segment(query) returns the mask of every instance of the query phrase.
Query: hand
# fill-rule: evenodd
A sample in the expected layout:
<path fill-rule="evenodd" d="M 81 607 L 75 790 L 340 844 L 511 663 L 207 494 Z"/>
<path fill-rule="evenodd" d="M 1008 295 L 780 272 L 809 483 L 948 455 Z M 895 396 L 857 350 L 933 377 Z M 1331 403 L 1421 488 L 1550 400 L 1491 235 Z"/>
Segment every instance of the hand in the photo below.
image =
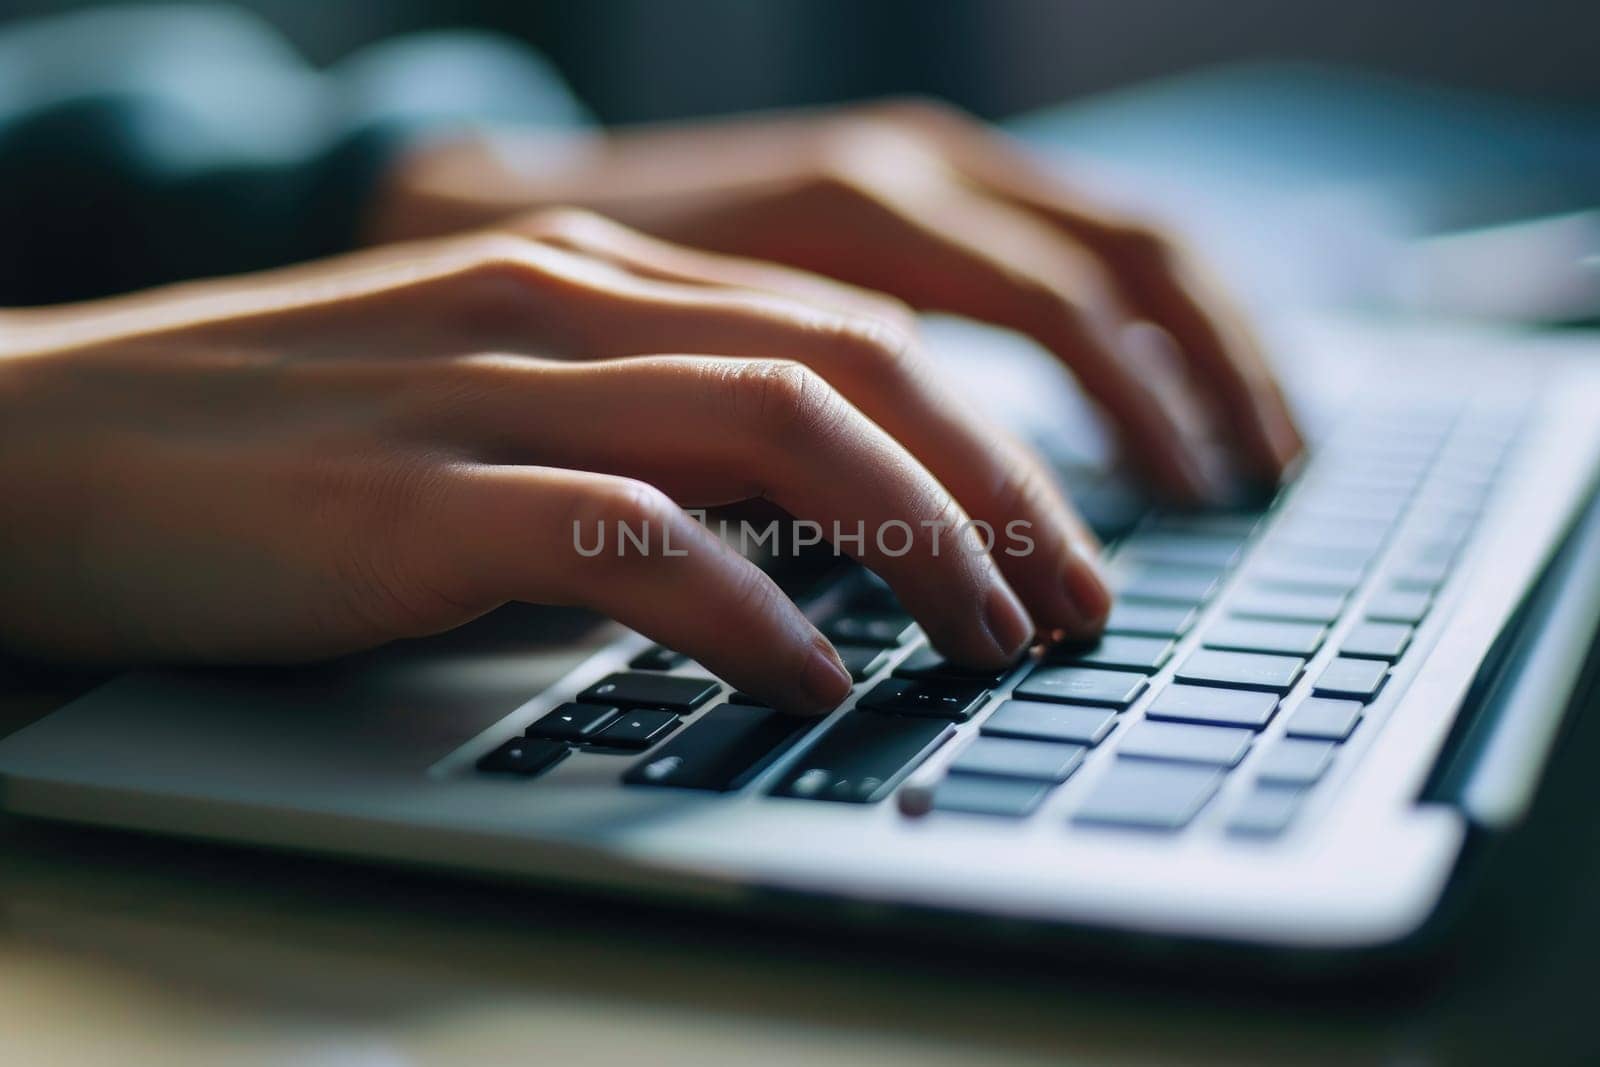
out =
<path fill-rule="evenodd" d="M 1181 503 L 1228 503 L 1251 483 L 1276 484 L 1302 447 L 1295 425 L 1255 343 L 1223 295 L 1172 241 L 1146 226 L 1096 210 L 1001 136 L 946 108 L 898 102 L 816 117 L 747 120 L 563 142 L 530 134 L 445 143 L 418 152 L 398 170 L 378 206 L 373 235 L 380 240 L 476 225 L 536 203 L 574 203 L 686 245 L 783 262 L 892 295 L 920 309 L 956 313 L 1021 331 L 1058 355 L 1111 416 L 1129 452 L 1158 488 Z"/>
<path fill-rule="evenodd" d="M 0 642 L 13 650 L 81 660 L 269 661 L 319 657 L 454 627 L 508 600 L 589 606 L 693 657 L 734 684 L 796 712 L 833 707 L 850 688 L 833 648 L 767 577 L 681 510 L 763 497 L 828 529 L 864 524 L 869 536 L 846 547 L 887 580 L 943 653 L 967 663 L 1000 665 L 1042 630 L 1092 631 L 1109 607 L 1093 561 L 1096 546 L 1033 459 L 949 395 L 921 360 L 909 312 L 884 298 L 778 267 L 680 250 L 579 213 L 546 213 L 505 232 L 393 247 L 273 273 L 186 286 L 79 307 L 7 313 L 0 321 L 0 497 L 8 517 L 0 536 Z M 1036 549 L 1024 556 L 933 548 L 926 524 L 961 525 L 970 515 L 995 525 L 1025 520 Z M 647 534 L 652 552 L 578 552 L 620 522 Z M 910 552 L 884 551 L 869 532 L 896 519 L 918 532 Z"/>

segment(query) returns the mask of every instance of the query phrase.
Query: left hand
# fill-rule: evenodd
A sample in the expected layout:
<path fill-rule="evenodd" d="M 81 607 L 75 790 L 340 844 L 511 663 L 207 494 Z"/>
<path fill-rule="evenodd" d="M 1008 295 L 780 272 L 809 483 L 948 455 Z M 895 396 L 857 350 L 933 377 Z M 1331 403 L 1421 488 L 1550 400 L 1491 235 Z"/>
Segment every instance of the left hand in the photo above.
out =
<path fill-rule="evenodd" d="M 478 226 L 536 205 L 578 205 L 682 244 L 786 263 L 895 296 L 919 309 L 959 314 L 1022 332 L 1056 354 L 1111 416 L 1131 457 L 1166 497 L 1187 504 L 1228 503 L 1246 483 L 1276 484 L 1303 445 L 1264 356 L 1226 297 L 1167 235 L 1089 205 L 1000 134 L 944 107 L 917 102 L 880 104 L 815 116 L 754 119 L 634 132 L 576 141 L 501 134 L 425 147 L 403 162 L 376 206 L 373 238 L 384 241 Z"/>

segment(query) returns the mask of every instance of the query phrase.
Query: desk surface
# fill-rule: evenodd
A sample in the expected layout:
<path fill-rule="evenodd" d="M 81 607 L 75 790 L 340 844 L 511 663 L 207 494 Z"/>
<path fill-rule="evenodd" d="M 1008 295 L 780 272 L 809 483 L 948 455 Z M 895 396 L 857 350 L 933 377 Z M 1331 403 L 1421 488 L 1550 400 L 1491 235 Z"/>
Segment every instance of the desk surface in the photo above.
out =
<path fill-rule="evenodd" d="M 1600 715 L 1580 716 L 1560 749 L 1532 821 L 1497 848 L 1442 961 L 1425 975 L 1299 990 L 1218 987 L 1204 974 L 1156 979 L 1060 963 L 973 957 L 934 946 L 913 949 L 810 931 L 772 930 L 441 876 L 0 819 L 0 1027 L 8 1063 L 152 1062 L 455 1063 L 508 1061 L 682 1064 L 869 1062 L 876 1064 L 1195 1063 L 1579 1063 L 1599 1060 L 1593 963 L 1600 953 L 1600 826 L 1592 817 L 1599 795 Z M 38 679 L 0 700 L 0 730 L 14 729 L 71 693 L 73 679 Z"/>

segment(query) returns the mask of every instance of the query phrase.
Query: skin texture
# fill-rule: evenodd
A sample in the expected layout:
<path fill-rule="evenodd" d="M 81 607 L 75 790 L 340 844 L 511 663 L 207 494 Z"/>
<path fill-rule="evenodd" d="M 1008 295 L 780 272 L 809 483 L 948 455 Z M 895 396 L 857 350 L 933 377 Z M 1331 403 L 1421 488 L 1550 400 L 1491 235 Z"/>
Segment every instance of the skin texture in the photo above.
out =
<path fill-rule="evenodd" d="M 1109 606 L 1094 560 L 1097 546 L 1030 454 L 972 414 L 923 363 L 910 310 L 895 299 L 781 266 L 676 247 L 582 212 L 548 211 L 503 222 L 497 230 L 396 245 L 272 273 L 188 285 L 98 303 L 0 314 L 0 485 L 9 517 L 0 532 L 0 647 L 46 658 L 109 662 L 264 662 L 312 659 L 453 628 L 509 600 L 592 607 L 696 659 L 735 685 L 802 714 L 835 706 L 850 684 L 830 645 L 770 580 L 685 515 L 683 509 L 763 498 L 815 522 L 934 524 L 1027 521 L 1036 550 L 1026 556 L 932 549 L 922 536 L 903 557 L 847 544 L 888 581 L 943 653 L 974 665 L 1007 662 L 1040 631 L 1094 632 Z M 579 554 L 572 531 L 623 522 L 682 554 Z"/>
<path fill-rule="evenodd" d="M 604 137 L 501 133 L 441 142 L 419 150 L 397 169 L 375 208 L 370 235 L 378 242 L 480 226 L 511 212 L 542 204 L 574 204 L 683 245 L 788 264 L 892 296 L 917 309 L 957 313 L 1020 331 L 1057 355 L 1110 416 L 1130 457 L 1169 499 L 1188 505 L 1230 503 L 1259 486 L 1277 485 L 1303 445 L 1257 345 L 1224 294 L 1171 239 L 1141 223 L 1098 209 L 1000 135 L 943 105 L 899 100 L 849 110 L 634 131 Z"/>

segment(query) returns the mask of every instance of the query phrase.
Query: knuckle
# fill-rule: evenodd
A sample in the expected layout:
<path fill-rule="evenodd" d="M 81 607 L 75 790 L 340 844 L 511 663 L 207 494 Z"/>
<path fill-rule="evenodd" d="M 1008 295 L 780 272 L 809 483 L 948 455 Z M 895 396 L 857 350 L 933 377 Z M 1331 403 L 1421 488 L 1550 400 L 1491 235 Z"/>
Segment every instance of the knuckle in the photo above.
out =
<path fill-rule="evenodd" d="M 575 245 L 588 245 L 598 243 L 610 230 L 612 224 L 593 212 L 572 207 L 558 207 L 539 210 L 520 219 L 515 226 L 517 232 L 534 240 Z"/>
<path fill-rule="evenodd" d="M 826 430 L 827 426 L 839 417 L 839 398 L 829 384 L 811 369 L 792 361 L 764 360 L 741 364 L 733 372 L 733 400 L 739 423 L 753 428 L 757 434 L 782 441 L 811 437 Z"/>
<path fill-rule="evenodd" d="M 610 478 L 578 492 L 570 507 L 571 528 L 589 530 L 599 529 L 614 530 L 625 526 L 636 532 L 660 529 L 670 522 L 677 508 L 668 496 L 653 485 L 639 480 L 618 477 Z"/>
<path fill-rule="evenodd" d="M 895 383 L 906 381 L 920 372 L 920 351 L 914 331 L 909 325 L 902 326 L 889 319 L 864 316 L 858 316 L 832 322 L 820 328 L 826 335 L 826 347 L 851 369 L 864 370 L 874 379 Z"/>

